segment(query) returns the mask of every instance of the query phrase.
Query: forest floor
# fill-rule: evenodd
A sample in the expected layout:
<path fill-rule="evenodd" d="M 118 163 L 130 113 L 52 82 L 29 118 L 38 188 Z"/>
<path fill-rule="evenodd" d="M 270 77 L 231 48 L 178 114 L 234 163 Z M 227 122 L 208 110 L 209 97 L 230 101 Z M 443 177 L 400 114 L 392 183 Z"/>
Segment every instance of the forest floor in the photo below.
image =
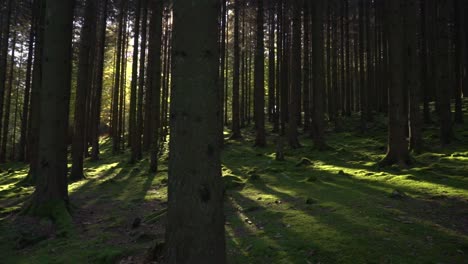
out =
<path fill-rule="evenodd" d="M 344 131 L 329 133 L 327 139 L 332 149 L 322 152 L 313 149 L 311 140 L 305 135 L 301 136 L 302 149 L 285 149 L 286 161 L 275 161 L 274 137 L 268 138 L 270 146 L 263 149 L 253 148 L 253 131 L 245 128 L 243 141 L 227 141 L 223 155 L 223 175 L 228 189 L 225 200 L 228 263 L 460 263 L 468 263 L 468 115 L 464 117 L 467 124 L 455 126 L 456 142 L 444 148 L 439 146 L 436 126 L 426 126 L 424 133 L 426 152 L 414 156 L 415 164 L 409 168 L 392 167 L 380 169 L 377 164 L 386 152 L 386 126 L 384 117 L 378 117 L 365 134 L 356 132 L 357 119 L 344 120 Z M 137 263 L 158 238 L 163 240 L 167 189 L 167 153 L 161 157 L 161 171 L 156 175 L 147 173 L 148 159 L 133 165 L 128 164 L 129 153 L 111 156 L 109 142 L 104 142 L 102 161 L 85 163 L 87 180 L 70 184 L 70 198 L 73 208 L 74 231 L 65 237 L 56 231 L 50 221 L 17 217 L 15 213 L 34 189 L 17 184 L 27 175 L 27 167 L 20 164 L 3 165 L 0 179 L 0 263 Z"/>

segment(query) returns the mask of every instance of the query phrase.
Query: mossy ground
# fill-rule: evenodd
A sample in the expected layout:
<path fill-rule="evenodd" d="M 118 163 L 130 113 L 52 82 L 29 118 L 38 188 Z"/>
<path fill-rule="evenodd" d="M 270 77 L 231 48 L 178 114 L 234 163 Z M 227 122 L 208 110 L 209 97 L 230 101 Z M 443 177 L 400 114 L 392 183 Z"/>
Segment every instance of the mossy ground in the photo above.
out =
<path fill-rule="evenodd" d="M 262 149 L 253 148 L 252 129 L 244 129 L 244 141 L 227 141 L 223 155 L 223 172 L 231 188 L 226 193 L 226 226 L 228 257 L 230 263 L 468 263 L 468 125 L 456 125 L 455 130 L 456 142 L 444 148 L 438 146 L 436 126 L 429 126 L 424 130 L 426 150 L 423 154 L 413 155 L 416 164 L 410 168 L 391 167 L 379 168 L 377 164 L 385 153 L 386 145 L 385 120 L 379 116 L 365 135 L 354 131 L 358 123 L 357 119 L 342 121 L 348 129 L 338 133 L 329 133 L 327 138 L 332 149 L 322 152 L 314 150 L 312 142 L 306 135 L 301 136 L 302 148 L 295 150 L 285 149 L 286 161 L 275 161 L 275 145 Z M 16 184 L 27 174 L 27 167 L 20 164 L 7 164 L 0 176 L 0 263 L 130 263 L 139 259 L 155 240 L 163 237 L 165 220 L 163 213 L 166 206 L 167 154 L 161 157 L 160 173 L 154 175 L 147 173 L 148 161 L 144 160 L 137 164 L 128 164 L 129 153 L 114 156 L 110 155 L 109 142 L 104 142 L 102 161 L 85 163 L 87 179 L 69 186 L 76 232 L 74 236 L 62 237 L 47 229 L 48 235 L 24 244 L 24 237 L 37 236 L 35 231 L 27 232 L 27 222 L 14 216 L 33 189 Z M 37 226 L 49 226 L 40 221 Z M 271 136 L 268 142 L 275 142 Z"/>

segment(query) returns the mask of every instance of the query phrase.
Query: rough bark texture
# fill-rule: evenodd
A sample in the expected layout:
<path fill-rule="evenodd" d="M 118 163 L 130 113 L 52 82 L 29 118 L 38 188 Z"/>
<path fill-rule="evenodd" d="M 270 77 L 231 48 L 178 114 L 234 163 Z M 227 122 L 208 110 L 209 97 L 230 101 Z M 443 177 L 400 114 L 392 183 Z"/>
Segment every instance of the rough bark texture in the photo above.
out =
<path fill-rule="evenodd" d="M 31 202 L 26 205 L 28 213 L 52 218 L 59 224 L 69 223 L 69 218 L 66 208 L 68 204 L 67 177 L 67 137 L 71 79 L 71 53 L 73 6 L 73 0 L 45 0 L 45 18 L 44 45 L 42 65 L 42 82 L 40 94 L 41 105 L 39 118 L 38 163 L 36 189 L 32 196 Z"/>
<path fill-rule="evenodd" d="M 168 205 L 166 237 L 167 248 L 166 255 L 166 263 L 205 263 L 222 264 L 226 262 L 223 205 L 223 186 L 221 178 L 220 150 L 218 136 L 219 95 L 218 74 L 218 22 L 219 0 L 201 0 L 192 2 L 186 1 L 174 1 L 173 80 L 171 102 L 171 130 L 168 193 Z"/>

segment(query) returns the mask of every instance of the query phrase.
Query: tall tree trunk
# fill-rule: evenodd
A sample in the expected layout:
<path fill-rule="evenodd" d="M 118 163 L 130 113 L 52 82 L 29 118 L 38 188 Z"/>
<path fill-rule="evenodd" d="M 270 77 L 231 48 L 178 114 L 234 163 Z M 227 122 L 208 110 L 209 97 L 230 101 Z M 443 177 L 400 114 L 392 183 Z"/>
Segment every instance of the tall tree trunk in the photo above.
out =
<path fill-rule="evenodd" d="M 68 203 L 67 178 L 67 138 L 70 95 L 72 58 L 71 57 L 73 6 L 73 0 L 45 0 L 45 17 L 44 46 L 48 49 L 43 49 L 42 72 L 42 82 L 40 96 L 41 105 L 39 117 L 40 121 L 38 148 L 38 160 L 36 188 L 29 203 L 25 204 L 25 211 L 31 214 L 55 219 L 59 227 L 63 228 L 72 223 L 67 211 Z"/>
<path fill-rule="evenodd" d="M 301 69 L 300 65 L 301 57 L 301 9 L 300 0 L 295 0 L 292 4 L 293 11 L 292 26 L 292 51 L 290 64 L 291 66 L 291 73 L 290 94 L 289 109 L 288 132 L 288 140 L 289 144 L 292 148 L 296 148 L 300 147 L 297 128 L 298 124 L 297 114 L 296 110 L 299 103 L 298 93 L 301 89 Z"/>
<path fill-rule="evenodd" d="M 388 38 L 389 44 L 390 80 L 389 100 L 388 149 L 386 156 L 379 164 L 384 166 L 396 164 L 407 165 L 411 162 L 405 133 L 406 121 L 404 110 L 405 106 L 404 100 L 403 69 L 400 65 L 403 65 L 403 38 L 401 33 L 403 30 L 401 0 L 386 1 L 387 5 L 388 21 L 390 30 Z"/>
<path fill-rule="evenodd" d="M 138 64 L 139 46 L 141 14 L 141 4 L 142 0 L 137 0 L 136 3 L 135 12 L 134 35 L 132 68 L 131 91 L 130 99 L 129 120 L 129 144 L 131 148 L 131 152 L 130 163 L 134 163 L 138 160 L 138 156 L 136 148 L 137 134 L 136 128 L 137 126 L 136 122 L 137 104 L 137 97 L 138 75 Z"/>
<path fill-rule="evenodd" d="M 202 0 L 197 2 L 178 1 L 174 2 L 174 54 L 173 91 L 171 99 L 171 137 L 170 146 L 171 158 L 169 163 L 168 204 L 166 239 L 167 246 L 166 263 L 226 263 L 225 237 L 223 207 L 223 190 L 221 176 L 221 168 L 217 118 L 219 105 L 218 66 L 218 24 L 219 0 Z"/>
<path fill-rule="evenodd" d="M 324 98 L 325 90 L 324 67 L 324 38 L 323 34 L 324 16 L 323 17 L 325 1 L 323 0 L 312 1 L 313 8 L 312 23 L 312 37 L 314 40 L 312 41 L 313 81 L 313 94 L 314 108 L 312 122 L 312 135 L 315 147 L 320 150 L 325 149 L 326 148 L 325 135 L 324 112 Z"/>
<path fill-rule="evenodd" d="M 1 30 L 1 36 L 2 36 L 0 44 L 0 131 L 2 131 L 2 118 L 4 114 L 4 100 L 6 87 L 7 83 L 6 84 L 7 72 L 7 62 L 8 52 L 10 33 L 11 17 L 12 9 L 12 0 L 6 0 L 6 9 L 4 14 L 3 23 Z M 0 155 L 0 163 L 2 159 Z"/>
<path fill-rule="evenodd" d="M 41 106 L 40 93 L 42 82 L 42 62 L 44 39 L 44 26 L 43 28 L 45 17 L 45 0 L 39 0 L 34 3 L 38 18 L 35 25 L 34 25 L 36 33 L 34 55 L 31 92 L 31 106 L 29 110 L 29 115 L 30 115 L 27 134 L 28 146 L 28 152 L 27 152 L 30 168 L 27 176 L 24 181 L 24 183 L 30 185 L 36 183 L 38 166 L 39 166 L 38 157 L 39 148 L 38 143 L 39 136 L 40 116 Z"/>
<path fill-rule="evenodd" d="M 240 101 L 239 89 L 240 83 L 239 79 L 240 75 L 240 27 L 239 15 L 240 17 L 240 0 L 235 0 L 234 7 L 234 50 L 233 73 L 232 101 L 232 132 L 231 139 L 238 139 L 242 137 L 240 129 Z"/>
<path fill-rule="evenodd" d="M 140 52 L 139 79 L 138 89 L 137 108 L 136 124 L 135 147 L 136 159 L 141 161 L 142 155 L 142 138 L 144 118 L 143 103 L 144 97 L 145 75 L 146 49 L 147 41 L 147 37 L 148 11 L 146 7 L 148 6 L 148 0 L 143 0 L 143 7 L 142 26 L 141 24 L 142 32 L 141 34 L 142 38 Z"/>
<path fill-rule="evenodd" d="M 438 30 L 436 54 L 437 58 L 437 98 L 438 110 L 440 118 L 440 139 L 443 146 L 451 142 L 453 133 L 452 130 L 451 111 L 450 100 L 450 90 L 446 87 L 452 87 L 450 81 L 450 45 L 450 35 L 449 31 L 450 15 L 450 5 L 449 0 L 437 1 L 438 9 L 438 21 L 437 26 Z"/>
<path fill-rule="evenodd" d="M 463 94 L 463 76 L 465 69 L 464 70 L 465 44 L 465 27 L 464 22 L 465 18 L 464 13 L 462 0 L 454 0 L 455 24 L 455 55 L 454 59 L 455 67 L 455 87 L 454 91 L 455 101 L 455 110 L 454 121 L 459 124 L 463 123 L 463 104 L 462 100 Z"/>
<path fill-rule="evenodd" d="M 360 101 L 360 109 L 361 113 L 360 115 L 361 127 L 361 131 L 367 131 L 367 120 L 366 115 L 368 106 L 366 97 L 367 95 L 367 87 L 365 67 L 365 31 L 364 4 L 364 0 L 359 0 L 359 59 L 360 85 L 359 89 L 360 91 L 359 95 Z"/>
<path fill-rule="evenodd" d="M 92 139 L 91 146 L 92 144 L 91 160 L 96 161 L 99 159 L 99 132 L 101 112 L 102 97 L 103 83 L 104 63 L 105 59 L 106 35 L 106 29 L 108 4 L 109 0 L 100 0 L 103 4 L 100 25 L 99 41 L 98 56 L 98 61 L 96 67 L 96 85 L 94 101 L 94 107 L 92 131 Z"/>
<path fill-rule="evenodd" d="M 7 156 L 7 148 L 9 131 L 11 103 L 11 96 L 13 89 L 15 65 L 15 56 L 17 36 L 16 29 L 13 33 L 13 38 L 11 42 L 11 52 L 8 79 L 8 85 L 6 86 L 5 95 L 6 95 L 4 105 L 5 110 L 3 122 L 2 140 L 1 144 L 0 153 L 0 163 L 6 162 Z M 16 27 L 18 12 L 19 11 L 15 10 L 15 17 L 12 24 Z"/>
<path fill-rule="evenodd" d="M 255 113 L 254 113 L 256 133 L 255 146 L 259 147 L 263 147 L 266 145 L 265 126 L 265 115 L 264 110 L 265 106 L 264 91 L 264 26 L 264 13 L 263 0 L 257 0 L 257 40 L 255 54 L 255 76 L 254 74 L 255 82 L 254 80 L 255 86 L 254 90 L 255 94 L 254 99 L 254 103 Z"/>
<path fill-rule="evenodd" d="M 161 56 L 162 19 L 163 13 L 162 9 L 163 7 L 163 0 L 150 0 L 151 15 L 149 48 L 148 69 L 148 80 L 147 84 L 149 93 L 146 95 L 151 97 L 147 111 L 151 114 L 147 115 L 150 120 L 147 124 L 149 125 L 149 138 L 148 140 L 151 145 L 150 154 L 150 171 L 154 173 L 158 171 L 159 132 L 160 122 L 161 78 L 161 69 L 162 65 Z"/>
<path fill-rule="evenodd" d="M 20 138 L 18 154 L 18 161 L 26 161 L 26 157 L 27 143 L 27 137 L 28 125 L 30 117 L 29 113 L 30 105 L 31 86 L 33 57 L 33 53 L 35 52 L 34 41 L 36 32 L 35 31 L 35 26 L 37 18 L 37 4 L 38 0 L 34 0 L 32 6 L 32 13 L 30 31 L 29 35 L 28 50 L 28 55 L 27 59 L 26 68 L 25 84 L 23 101 L 20 134 Z"/>
<path fill-rule="evenodd" d="M 121 138 L 119 124 L 119 104 L 121 81 L 121 70 L 123 62 L 122 61 L 122 54 L 124 49 L 123 45 L 124 23 L 125 10 L 126 0 L 120 0 L 117 21 L 118 21 L 117 40 L 115 71 L 115 78 L 112 96 L 112 122 L 111 126 L 112 142 L 112 151 L 114 154 L 120 151 Z"/>
<path fill-rule="evenodd" d="M 275 72 L 276 71 L 275 64 L 275 30 L 276 26 L 275 21 L 275 1 L 271 0 L 269 2 L 269 8 L 268 27 L 269 31 L 268 32 L 268 88 L 268 118 L 270 122 L 274 122 L 276 108 L 275 97 L 275 84 L 276 86 L 275 77 L 276 79 Z"/>
<path fill-rule="evenodd" d="M 417 43 L 417 21 L 418 5 L 417 0 L 406 0 L 403 5 L 405 22 L 404 26 L 405 32 L 405 53 L 404 53 L 406 60 L 404 73 L 406 74 L 405 82 L 406 80 L 405 87 L 409 92 L 409 99 L 410 109 L 409 113 L 410 131 L 410 149 L 418 153 L 421 151 L 422 145 L 422 132 L 421 134 L 422 127 L 420 105 L 420 87 L 419 78 L 417 50 L 418 50 Z"/>
<path fill-rule="evenodd" d="M 91 90 L 92 70 L 91 53 L 95 46 L 95 36 L 94 32 L 96 17 L 96 1 L 92 0 L 87 0 L 85 8 L 84 21 L 81 33 L 79 56 L 77 81 L 76 96 L 75 100 L 74 129 L 72 144 L 72 167 L 70 177 L 70 181 L 77 181 L 84 178 L 83 167 L 83 163 L 86 140 L 85 130 L 86 116 L 86 103 Z"/>
<path fill-rule="evenodd" d="M 304 48 L 303 53 L 303 84 L 302 88 L 303 94 L 303 98 L 304 124 L 304 131 L 306 132 L 310 130 L 311 115 L 310 106 L 310 44 L 309 37 L 310 32 L 309 30 L 310 26 L 309 3 L 308 1 L 304 1 L 303 22 L 304 33 L 303 44 Z"/>

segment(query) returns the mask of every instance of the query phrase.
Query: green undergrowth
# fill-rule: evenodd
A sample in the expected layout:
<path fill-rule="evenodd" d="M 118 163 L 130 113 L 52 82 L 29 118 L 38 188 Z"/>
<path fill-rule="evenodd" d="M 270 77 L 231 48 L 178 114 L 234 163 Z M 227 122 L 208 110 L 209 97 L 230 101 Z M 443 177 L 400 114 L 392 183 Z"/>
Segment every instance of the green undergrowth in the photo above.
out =
<path fill-rule="evenodd" d="M 285 161 L 275 161 L 276 146 L 272 144 L 263 149 L 253 148 L 253 129 L 243 129 L 244 140 L 226 142 L 222 156 L 222 171 L 226 189 L 225 208 L 228 259 L 230 263 L 452 263 L 468 263 L 468 154 L 468 125 L 455 125 L 455 142 L 443 148 L 439 146 L 436 125 L 430 125 L 424 130 L 425 150 L 422 154 L 413 154 L 415 165 L 407 168 L 396 166 L 381 168 L 377 165 L 386 152 L 386 127 L 384 118 L 379 115 L 364 134 L 357 132 L 358 117 L 344 120 L 341 132 L 327 132 L 327 139 L 331 148 L 326 151 L 315 150 L 307 134 L 301 135 L 301 148 L 293 150 L 285 148 Z M 27 168 L 20 164 L 6 164 L 0 177 L 0 263 L 116 263 L 141 257 L 164 232 L 167 190 L 167 152 L 161 158 L 160 174 L 148 174 L 148 159 L 132 165 L 128 163 L 129 152 L 111 156 L 109 142 L 105 139 L 101 161 L 95 162 L 86 161 L 86 180 L 69 185 L 72 216 L 77 235 L 64 238 L 53 232 L 23 245 L 21 230 L 15 227 L 14 217 L 34 188 L 17 184 L 27 175 Z M 268 137 L 268 143 L 276 141 L 273 135 Z"/>

